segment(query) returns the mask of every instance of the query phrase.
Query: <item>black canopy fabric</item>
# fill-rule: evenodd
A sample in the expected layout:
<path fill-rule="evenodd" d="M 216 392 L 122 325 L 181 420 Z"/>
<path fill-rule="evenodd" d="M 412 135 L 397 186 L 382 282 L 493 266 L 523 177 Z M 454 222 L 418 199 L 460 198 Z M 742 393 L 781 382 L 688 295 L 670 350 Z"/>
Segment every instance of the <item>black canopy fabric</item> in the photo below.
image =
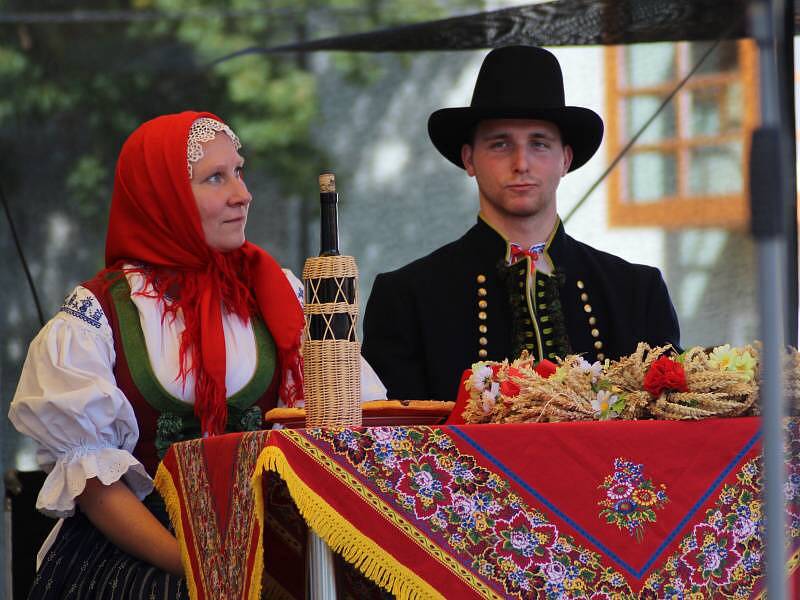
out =
<path fill-rule="evenodd" d="M 612 45 L 640 43 L 690 41 L 714 41 L 749 37 L 748 10 L 753 0 L 556 0 L 540 3 L 489 11 L 361 33 L 337 36 L 270 47 L 250 47 L 217 59 L 213 64 L 247 54 L 324 51 L 388 52 L 476 50 L 515 44 L 550 46 Z M 776 92 L 780 99 L 783 127 L 788 131 L 795 131 L 793 86 L 794 74 L 792 35 L 800 34 L 800 0 L 771 0 L 785 3 L 786 10 L 783 30 L 777 32 L 778 70 L 783 80 L 778 82 Z M 785 201 L 788 274 L 786 289 L 788 315 L 798 315 L 798 282 L 797 223 L 794 197 L 787 196 Z M 789 175 L 794 180 L 794 141 L 794 136 L 788 135 L 786 140 Z M 787 343 L 797 344 L 796 318 L 787 319 L 786 336 Z"/>
<path fill-rule="evenodd" d="M 244 54 L 296 51 L 338 51 L 391 52 L 483 49 L 511 44 L 528 44 L 548 46 L 625 44 L 670 41 L 732 39 L 746 37 L 746 0 L 561 0 L 478 13 L 366 32 L 269 47 L 252 47 L 224 57 L 220 61 Z"/>

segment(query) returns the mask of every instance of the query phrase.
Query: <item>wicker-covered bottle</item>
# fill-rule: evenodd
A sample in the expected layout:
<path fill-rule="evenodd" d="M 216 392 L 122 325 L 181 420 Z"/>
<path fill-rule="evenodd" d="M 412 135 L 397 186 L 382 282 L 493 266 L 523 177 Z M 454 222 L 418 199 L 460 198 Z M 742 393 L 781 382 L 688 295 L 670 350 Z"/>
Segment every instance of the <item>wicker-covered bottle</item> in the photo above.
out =
<path fill-rule="evenodd" d="M 358 297 L 358 272 L 355 260 L 352 256 L 342 256 L 339 251 L 338 234 L 337 194 L 334 174 L 327 171 L 319 175 L 321 211 L 320 256 L 308 258 L 303 269 L 306 327 L 303 345 L 305 375 L 304 384 L 307 426 L 361 425 L 360 388 L 360 344 L 357 339 Z"/>

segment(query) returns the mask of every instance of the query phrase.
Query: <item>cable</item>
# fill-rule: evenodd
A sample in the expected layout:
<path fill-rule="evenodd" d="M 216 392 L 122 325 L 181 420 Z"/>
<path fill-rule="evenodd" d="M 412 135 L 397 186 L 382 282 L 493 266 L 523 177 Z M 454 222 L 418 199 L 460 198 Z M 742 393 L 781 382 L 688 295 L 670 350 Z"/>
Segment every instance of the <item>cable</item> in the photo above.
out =
<path fill-rule="evenodd" d="M 89 10 L 22 12 L 0 14 L 0 24 L 44 24 L 87 23 L 132 22 L 174 20 L 229 18 L 247 18 L 257 16 L 288 16 L 295 17 L 303 12 L 297 9 L 277 8 L 263 8 L 259 9 L 199 9 L 179 11 L 117 10 Z"/>
<path fill-rule="evenodd" d="M 43 313 L 36 289 L 16 231 L 9 207 L 3 190 L 2 183 L 0 183 L 0 202 L 2 203 L 4 210 L 15 245 L 19 257 L 30 289 L 32 294 L 41 326 L 43 327 L 45 323 Z"/>
<path fill-rule="evenodd" d="M 716 48 L 722 40 L 727 38 L 730 34 L 740 23 L 741 17 L 739 18 L 714 41 L 693 67 L 663 101 L 654 112 L 618 153 L 598 179 L 592 184 L 588 190 L 570 210 L 562 220 L 565 225 L 574 214 L 586 201 L 628 152 L 644 132 L 689 80 Z"/>

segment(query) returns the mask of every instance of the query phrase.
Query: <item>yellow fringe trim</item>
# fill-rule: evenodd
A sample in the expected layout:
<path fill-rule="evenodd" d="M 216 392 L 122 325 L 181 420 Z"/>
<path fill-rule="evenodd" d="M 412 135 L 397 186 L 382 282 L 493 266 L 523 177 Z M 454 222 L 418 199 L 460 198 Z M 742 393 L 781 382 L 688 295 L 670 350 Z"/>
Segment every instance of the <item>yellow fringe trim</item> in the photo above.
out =
<path fill-rule="evenodd" d="M 265 529 L 265 508 L 263 494 L 263 487 L 261 484 L 261 474 L 264 470 L 261 466 L 261 456 L 260 454 L 250 480 L 250 485 L 254 495 L 254 508 L 255 514 L 259 527 L 259 534 L 256 542 L 255 553 L 256 553 L 253 565 L 253 573 L 251 577 L 251 585 L 248 600 L 260 600 L 262 588 L 264 571 L 264 546 L 263 542 Z M 268 436 L 263 440 L 268 440 Z M 271 598 L 268 594 L 267 598 Z"/>
<path fill-rule="evenodd" d="M 407 568 L 401 565 L 388 553 L 344 519 L 321 497 L 308 487 L 290 466 L 282 451 L 275 447 L 266 447 L 260 453 L 251 480 L 255 503 L 255 512 L 261 533 L 258 538 L 250 592 L 247 600 L 260 600 L 264 567 L 264 554 L 263 539 L 265 527 L 263 488 L 261 482 L 264 471 L 269 470 L 277 473 L 286 483 L 291 496 L 307 524 L 336 552 L 360 570 L 366 577 L 402 600 L 414 600 L 418 598 L 445 598 L 426 582 Z M 198 600 L 198 593 L 181 519 L 180 501 L 175 484 L 169 471 L 163 464 L 159 464 L 154 481 L 155 487 L 163 498 L 177 537 L 186 577 L 190 600 Z M 796 568 L 800 567 L 800 549 L 787 560 L 787 571 L 790 578 Z M 265 593 L 267 598 L 282 598 L 286 590 L 269 590 Z M 757 599 L 762 600 L 766 598 L 766 590 L 758 594 Z"/>
<path fill-rule="evenodd" d="M 275 447 L 265 447 L 259 456 L 252 480 L 260 515 L 264 515 L 261 479 L 263 472 L 267 470 L 276 472 L 286 483 L 291 497 L 308 525 L 328 546 L 361 571 L 366 577 L 402 600 L 430 598 L 444 599 L 444 597 L 425 581 L 406 567 L 400 564 L 387 552 L 343 518 L 321 497 L 308 487 L 294 471 L 282 451 Z"/>
<path fill-rule="evenodd" d="M 187 544 L 182 525 L 179 496 L 174 482 L 168 469 L 160 462 L 154 480 L 154 485 L 164 500 L 167 510 L 176 533 L 178 541 L 188 589 L 191 600 L 198 600 L 198 593 L 195 578 L 195 574 L 192 570 Z"/>

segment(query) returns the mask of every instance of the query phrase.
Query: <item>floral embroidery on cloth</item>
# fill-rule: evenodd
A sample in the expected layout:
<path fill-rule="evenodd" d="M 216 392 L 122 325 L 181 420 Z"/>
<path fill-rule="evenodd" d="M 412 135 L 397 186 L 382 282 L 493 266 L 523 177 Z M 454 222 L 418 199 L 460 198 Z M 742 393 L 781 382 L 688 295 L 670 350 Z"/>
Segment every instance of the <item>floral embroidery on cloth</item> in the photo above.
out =
<path fill-rule="evenodd" d="M 658 598 L 714 598 L 722 596 L 729 598 L 747 598 L 763 584 L 763 570 L 765 524 L 760 497 L 763 485 L 763 467 L 759 456 L 745 463 L 737 473 L 735 482 L 724 486 L 715 504 L 706 510 L 705 519 L 695 525 L 682 539 L 678 548 L 665 562 L 663 567 L 649 576 L 639 597 L 648 600 Z M 796 550 L 796 541 L 800 534 L 800 463 L 795 459 L 800 453 L 800 421 L 793 419 L 789 424 L 785 449 L 787 458 L 788 476 L 785 492 L 787 507 L 787 534 Z"/>
<path fill-rule="evenodd" d="M 422 427 L 394 428 L 373 427 L 362 431 L 348 429 L 306 430 L 306 435 L 332 450 L 380 491 L 385 499 L 425 524 L 426 536 L 483 577 L 508 598 L 587 599 L 636 598 L 644 600 L 667 598 L 746 598 L 762 584 L 763 524 L 759 494 L 763 483 L 759 458 L 745 462 L 733 483 L 724 486 L 715 504 L 706 511 L 706 517 L 683 535 L 677 548 L 646 579 L 642 588 L 634 591 L 620 572 L 606 565 L 600 555 L 584 546 L 514 492 L 505 479 L 479 465 L 475 457 L 459 452 L 445 432 Z M 666 488 L 644 477 L 644 466 L 618 457 L 615 461 L 615 471 L 600 487 L 606 489 L 605 510 L 619 515 L 619 527 L 636 536 L 646 523 L 655 521 L 655 511 L 667 504 Z M 800 467 L 793 460 L 786 486 L 791 539 L 800 537 Z M 798 420 L 790 422 L 787 457 L 800 452 Z M 637 505 L 626 514 L 612 508 L 623 499 Z M 642 516 L 649 510 L 653 519 Z"/>
<path fill-rule="evenodd" d="M 485 578 L 508 598 L 536 597 L 556 599 L 582 597 L 582 590 L 590 589 L 607 594 L 608 598 L 623 596 L 631 590 L 622 576 L 600 562 L 600 555 L 579 546 L 573 538 L 564 534 L 537 509 L 525 503 L 502 477 L 480 466 L 474 457 L 461 453 L 444 432 L 428 428 L 371 427 L 361 431 L 349 429 L 310 429 L 305 432 L 322 447 L 327 446 L 376 487 L 391 504 L 425 524 L 427 537 Z"/>
<path fill-rule="evenodd" d="M 615 524 L 618 528 L 627 530 L 629 534 L 636 537 L 637 541 L 642 542 L 645 530 L 645 524 L 657 522 L 655 510 L 662 509 L 669 500 L 666 494 L 666 486 L 662 484 L 655 486 L 651 480 L 643 477 L 643 465 L 617 457 L 614 461 L 614 474 L 606 477 L 599 487 L 605 490 L 606 494 L 597 504 L 602 507 L 599 515 L 605 518 L 608 524 Z"/>
<path fill-rule="evenodd" d="M 106 319 L 103 311 L 94 295 L 83 287 L 79 286 L 69 295 L 65 299 L 59 311 L 70 315 L 79 319 L 98 329 L 101 329 Z"/>
<path fill-rule="evenodd" d="M 217 593 L 223 583 L 236 584 L 246 578 L 239 562 L 226 563 L 224 557 L 241 557 L 244 551 L 238 541 L 249 530 L 257 540 L 261 530 L 248 528 L 256 522 L 252 499 L 243 483 L 253 472 L 253 459 L 262 447 L 273 446 L 289 471 L 300 474 L 302 464 L 314 464 L 305 474 L 326 475 L 307 479 L 328 486 L 330 476 L 357 498 L 358 513 L 367 512 L 390 529 L 379 528 L 378 539 L 391 545 L 380 533 L 391 530 L 405 536 L 439 567 L 430 573 L 453 572 L 477 597 L 492 598 L 567 600 L 703 600 L 759 597 L 764 585 L 764 520 L 760 499 L 764 478 L 759 453 L 746 450 L 747 459 L 737 467 L 687 526 L 674 530 L 674 539 L 637 574 L 620 561 L 592 549 L 580 535 L 572 534 L 560 519 L 541 510 L 489 464 L 460 446 L 453 430 L 416 426 L 395 427 L 303 429 L 245 434 L 231 458 L 237 466 L 233 498 L 225 484 L 214 495 L 207 457 L 199 440 L 173 446 L 159 472 L 176 481 L 184 532 L 191 532 L 206 589 Z M 788 476 L 785 490 L 791 571 L 797 566 L 800 550 L 800 419 L 791 419 L 787 429 L 786 452 Z M 617 469 L 631 485 L 630 498 L 636 488 L 643 488 L 644 467 L 620 457 Z M 292 521 L 295 543 L 289 555 L 295 559 L 305 537 L 298 512 Z M 284 568 L 271 554 L 277 547 L 275 534 L 264 562 L 272 568 Z M 279 504 L 290 511 L 292 502 L 285 487 Z M 227 448 L 234 438 L 218 436 L 217 447 Z M 274 515 L 272 496 L 266 495 L 267 515 Z M 161 476 L 159 490 L 169 490 Z M 279 464 L 266 467 L 277 473 Z M 204 572 L 221 572 L 214 578 Z M 221 597 L 212 593 L 200 598 Z"/>

